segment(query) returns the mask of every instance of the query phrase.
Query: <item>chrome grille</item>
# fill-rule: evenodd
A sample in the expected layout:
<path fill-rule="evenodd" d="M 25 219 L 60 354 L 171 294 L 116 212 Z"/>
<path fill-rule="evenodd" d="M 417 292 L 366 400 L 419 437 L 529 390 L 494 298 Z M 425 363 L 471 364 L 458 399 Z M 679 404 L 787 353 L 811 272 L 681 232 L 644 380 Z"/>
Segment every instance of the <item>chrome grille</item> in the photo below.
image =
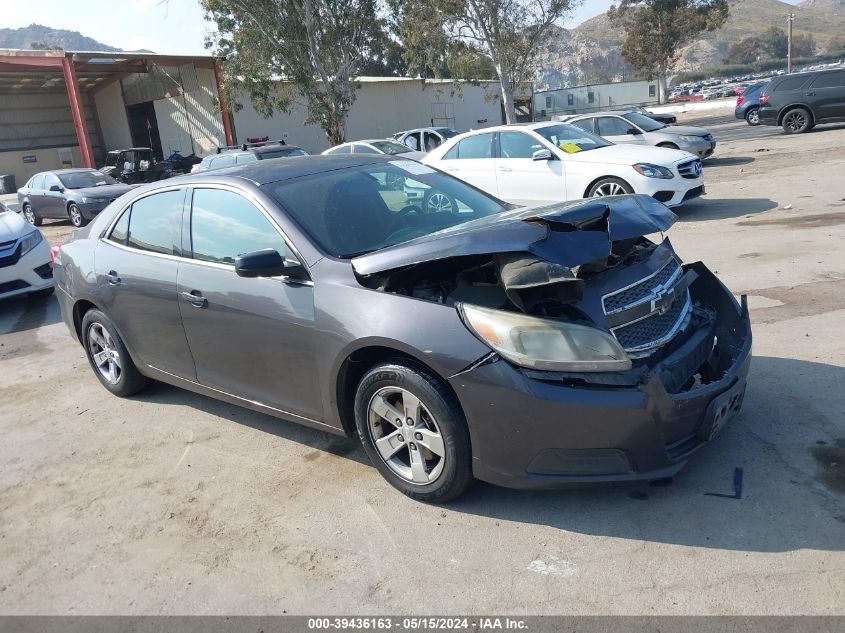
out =
<path fill-rule="evenodd" d="M 701 162 L 699 159 L 695 159 L 679 164 L 678 167 L 679 174 L 684 178 L 690 179 L 694 179 L 698 178 L 701 172 Z"/>
<path fill-rule="evenodd" d="M 603 305 L 606 315 L 619 312 L 650 299 L 654 288 L 670 285 L 680 273 L 681 268 L 679 263 L 674 257 L 656 273 L 642 280 L 631 286 L 607 295 L 603 299 Z"/>
<path fill-rule="evenodd" d="M 672 338 L 689 312 L 690 302 L 688 291 L 680 298 L 675 300 L 669 309 L 663 314 L 657 312 L 636 322 L 616 328 L 613 332 L 620 344 L 627 352 L 636 354 L 650 350 L 663 344 Z"/>

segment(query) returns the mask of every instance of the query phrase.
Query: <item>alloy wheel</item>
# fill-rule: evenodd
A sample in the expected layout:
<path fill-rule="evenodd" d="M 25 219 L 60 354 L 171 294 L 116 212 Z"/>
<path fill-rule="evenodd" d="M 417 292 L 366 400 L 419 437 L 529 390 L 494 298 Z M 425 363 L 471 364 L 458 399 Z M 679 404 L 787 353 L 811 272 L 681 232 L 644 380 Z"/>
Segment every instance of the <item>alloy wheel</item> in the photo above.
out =
<path fill-rule="evenodd" d="M 399 477 L 411 484 L 424 485 L 434 482 L 442 473 L 445 463 L 445 447 L 440 429 L 434 417 L 424 404 L 412 393 L 402 388 L 390 386 L 378 390 L 370 400 L 367 413 L 369 431 L 378 454 L 387 466 Z"/>
<path fill-rule="evenodd" d="M 111 384 L 118 384 L 122 371 L 120 355 L 109 332 L 99 323 L 93 323 L 90 327 L 88 333 L 88 347 L 95 365 L 101 376 Z"/>
<path fill-rule="evenodd" d="M 31 224 L 35 225 L 36 221 L 36 217 L 34 212 L 31 207 L 27 205 L 23 209 L 25 219 Z"/>
<path fill-rule="evenodd" d="M 602 197 L 609 196 L 624 195 L 626 192 L 624 188 L 620 183 L 614 182 L 606 182 L 596 188 L 593 194 L 593 197 Z"/>
<path fill-rule="evenodd" d="M 755 125 L 759 124 L 759 113 L 756 109 L 749 112 L 748 117 L 748 124 Z"/>
<path fill-rule="evenodd" d="M 75 205 L 71 205 L 69 211 L 71 221 L 73 225 L 78 227 L 82 226 L 83 217 L 79 208 Z"/>
<path fill-rule="evenodd" d="M 453 210 L 451 201 L 448 196 L 440 192 L 435 192 L 430 195 L 426 204 L 429 213 L 439 213 L 452 212 Z"/>
<path fill-rule="evenodd" d="M 786 124 L 788 128 L 794 132 L 800 131 L 806 124 L 806 116 L 799 112 L 793 112 L 788 115 L 786 120 Z"/>

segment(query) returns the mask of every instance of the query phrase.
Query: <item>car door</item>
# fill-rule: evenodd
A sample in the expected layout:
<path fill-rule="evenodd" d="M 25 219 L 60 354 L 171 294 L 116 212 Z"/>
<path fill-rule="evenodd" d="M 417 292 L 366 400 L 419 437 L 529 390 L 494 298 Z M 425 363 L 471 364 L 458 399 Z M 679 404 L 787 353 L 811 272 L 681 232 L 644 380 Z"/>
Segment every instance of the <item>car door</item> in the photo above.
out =
<path fill-rule="evenodd" d="M 646 144 L 645 134 L 634 124 L 621 117 L 615 116 L 600 116 L 596 118 L 596 128 L 598 135 L 614 143 L 630 143 Z M 635 131 L 637 134 L 630 134 L 629 131 Z"/>
<path fill-rule="evenodd" d="M 497 155 L 495 159 L 497 188 L 499 198 L 511 203 L 529 206 L 565 200 L 567 195 L 564 174 L 564 163 L 552 152 L 552 160 L 533 160 L 532 156 L 536 150 L 549 150 L 547 146 L 538 139 L 524 132 L 518 131 L 503 131 L 499 133 Z"/>
<path fill-rule="evenodd" d="M 68 218 L 67 212 L 65 207 L 64 186 L 56 175 L 51 173 L 46 173 L 44 181 L 42 197 L 40 204 L 42 210 L 38 212 L 45 218 Z M 58 190 L 50 190 L 54 187 L 58 187 Z"/>
<path fill-rule="evenodd" d="M 40 174 L 37 174 L 32 177 L 27 185 L 28 190 L 26 196 L 34 212 L 43 217 L 41 209 L 46 205 L 44 197 L 44 173 Z"/>
<path fill-rule="evenodd" d="M 808 102 L 812 105 L 818 120 L 826 120 L 845 119 L 845 70 L 834 70 L 820 73 L 808 88 Z"/>
<path fill-rule="evenodd" d="M 177 288 L 183 206 L 186 189 L 174 188 L 149 194 L 136 200 L 123 212 L 97 247 L 95 262 L 98 290 L 104 311 L 112 320 L 129 348 L 134 352 L 137 361 L 185 379 L 196 380 L 196 374 L 182 324 Z"/>
<path fill-rule="evenodd" d="M 186 336 L 196 365 L 197 381 L 203 385 L 292 414 L 319 420 L 323 419 L 313 343 L 314 308 L 313 284 L 280 278 L 245 278 L 235 275 L 234 260 L 237 255 L 268 248 L 275 249 L 288 259 L 297 259 L 277 227 L 256 204 L 239 191 L 209 186 L 193 189 L 186 259 L 180 264 L 178 282 L 180 306 Z"/>
<path fill-rule="evenodd" d="M 494 133 L 487 132 L 472 135 L 464 138 L 451 149 L 436 163 L 437 167 L 475 186 L 492 195 L 496 196 L 498 192 L 496 176 L 496 169 L 493 152 Z"/>

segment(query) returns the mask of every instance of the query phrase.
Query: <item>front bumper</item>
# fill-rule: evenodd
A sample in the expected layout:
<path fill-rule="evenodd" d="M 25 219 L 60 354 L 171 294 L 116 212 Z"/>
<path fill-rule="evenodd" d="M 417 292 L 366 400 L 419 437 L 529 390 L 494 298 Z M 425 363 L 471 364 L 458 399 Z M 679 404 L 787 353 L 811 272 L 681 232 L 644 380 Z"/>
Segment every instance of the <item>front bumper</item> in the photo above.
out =
<path fill-rule="evenodd" d="M 54 286 L 49 244 L 45 238 L 43 240 L 30 251 L 19 258 L 15 264 L 0 267 L 0 299 L 36 292 Z"/>
<path fill-rule="evenodd" d="M 677 176 L 671 179 L 648 178 L 638 175 L 630 178 L 636 192 L 651 196 L 668 207 L 678 206 L 691 199 L 704 195 L 705 191 L 703 176 L 696 178 L 689 179 Z"/>
<path fill-rule="evenodd" d="M 111 200 L 106 200 L 102 202 L 86 203 L 80 203 L 78 206 L 83 216 L 88 220 L 92 220 L 104 209 L 110 204 Z"/>
<path fill-rule="evenodd" d="M 495 484 L 517 488 L 549 488 L 576 483 L 658 479 L 672 476 L 684 466 L 690 455 L 714 437 L 729 416 L 741 407 L 751 356 L 751 330 L 747 308 L 739 306 L 731 293 L 699 262 L 690 266 L 699 276 L 690 288 L 693 300 L 711 316 L 705 327 L 703 320 L 667 346 L 666 355 L 650 368 L 612 374 L 560 374 L 522 370 L 498 359 L 452 377 L 451 382 L 463 406 L 469 424 L 473 451 L 473 468 L 475 477 Z"/>

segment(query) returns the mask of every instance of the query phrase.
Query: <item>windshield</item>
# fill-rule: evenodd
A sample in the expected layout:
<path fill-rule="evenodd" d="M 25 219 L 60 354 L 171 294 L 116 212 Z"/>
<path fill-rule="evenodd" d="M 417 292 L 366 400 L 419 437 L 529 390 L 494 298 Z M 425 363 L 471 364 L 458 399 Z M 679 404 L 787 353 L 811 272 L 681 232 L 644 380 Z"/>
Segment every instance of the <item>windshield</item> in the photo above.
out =
<path fill-rule="evenodd" d="M 265 151 L 261 152 L 261 159 L 267 159 L 283 157 L 302 156 L 309 155 L 302 148 L 287 148 L 286 149 L 282 149 L 270 151 Z"/>
<path fill-rule="evenodd" d="M 623 115 L 624 118 L 638 126 L 646 132 L 652 132 L 666 127 L 665 125 L 645 115 L 633 112 L 631 112 Z"/>
<path fill-rule="evenodd" d="M 574 153 L 604 147 L 611 145 L 608 141 L 585 131 L 573 125 L 565 124 L 537 127 L 533 131 L 547 140 L 560 149 L 568 153 Z"/>
<path fill-rule="evenodd" d="M 414 161 L 398 159 L 394 161 L 351 167 L 269 184 L 263 187 L 323 250 L 335 257 L 348 258 L 402 243 L 447 228 L 501 212 L 510 207 L 459 180 Z"/>
<path fill-rule="evenodd" d="M 82 172 L 74 172 L 63 174 L 56 174 L 66 189 L 77 189 L 117 184 L 116 180 L 100 171 L 86 171 Z"/>
<path fill-rule="evenodd" d="M 391 141 L 371 141 L 369 144 L 383 154 L 393 155 L 411 152 L 410 148 L 403 144 Z"/>

